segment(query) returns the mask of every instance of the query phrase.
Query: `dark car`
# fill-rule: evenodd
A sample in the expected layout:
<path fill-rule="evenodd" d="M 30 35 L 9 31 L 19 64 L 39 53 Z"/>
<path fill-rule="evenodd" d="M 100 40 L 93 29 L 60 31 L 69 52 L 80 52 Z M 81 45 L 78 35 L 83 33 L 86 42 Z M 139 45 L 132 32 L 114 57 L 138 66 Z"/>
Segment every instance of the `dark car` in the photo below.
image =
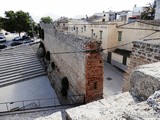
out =
<path fill-rule="evenodd" d="M 34 41 L 30 39 L 25 39 L 27 40 L 24 40 L 23 44 L 24 42 L 24 44 L 29 43 L 35 42 Z"/>
<path fill-rule="evenodd" d="M 15 42 L 11 43 L 11 46 L 15 46 L 23 44 L 22 42 Z"/>
<path fill-rule="evenodd" d="M 5 42 L 6 41 L 6 37 L 4 35 L 0 35 L 0 42 Z"/>
<path fill-rule="evenodd" d="M 5 45 L 0 45 L 0 49 L 3 49 L 8 47 Z"/>
<path fill-rule="evenodd" d="M 29 36 L 25 35 L 23 35 L 21 39 L 23 40 L 30 39 L 31 39 Z"/>
<path fill-rule="evenodd" d="M 23 39 L 19 36 L 18 36 L 13 39 L 11 40 L 14 41 L 21 41 Z"/>

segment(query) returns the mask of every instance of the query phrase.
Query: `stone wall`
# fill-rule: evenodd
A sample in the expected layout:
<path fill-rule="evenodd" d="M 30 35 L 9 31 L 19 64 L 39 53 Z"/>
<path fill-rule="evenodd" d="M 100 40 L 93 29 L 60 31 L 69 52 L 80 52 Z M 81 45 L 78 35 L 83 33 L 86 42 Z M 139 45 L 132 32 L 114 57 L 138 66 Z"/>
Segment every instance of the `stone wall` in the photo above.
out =
<path fill-rule="evenodd" d="M 145 100 L 150 96 L 156 91 L 160 90 L 160 62 L 155 62 L 157 63 L 153 63 L 145 65 L 144 65 L 137 67 L 136 71 L 135 69 L 131 77 L 130 81 L 131 85 L 130 88 L 130 92 L 131 92 L 134 97 L 135 95 L 138 99 L 142 100 Z"/>
<path fill-rule="evenodd" d="M 43 42 L 45 47 L 46 51 L 49 51 L 51 55 L 51 59 L 48 66 L 48 74 L 51 80 L 51 82 L 56 90 L 58 96 L 61 96 L 61 92 L 62 88 L 61 81 L 62 78 L 67 77 L 69 82 L 68 96 L 83 94 L 85 95 L 85 101 L 88 102 L 101 98 L 103 93 L 103 64 L 102 57 L 99 51 L 85 52 L 82 51 L 97 49 L 100 49 L 100 42 L 91 39 L 86 37 L 80 37 L 76 36 L 73 34 L 66 33 L 57 31 L 54 27 L 53 25 L 46 25 L 42 24 L 41 26 L 44 30 L 44 36 L 45 38 Z M 51 68 L 49 64 L 53 62 L 54 62 L 56 66 L 55 70 Z M 94 90 L 93 88 L 94 85 Z"/>
<path fill-rule="evenodd" d="M 131 75 L 133 71 L 137 66 L 151 63 L 160 61 L 160 44 L 156 44 L 150 43 L 154 41 L 148 42 L 144 42 L 137 41 L 133 42 L 133 47 L 132 52 L 130 58 L 130 64 L 128 65 L 128 69 L 126 71 L 125 76 L 124 74 L 123 87 L 122 89 L 124 92 L 129 91 L 130 87 L 130 81 Z"/>

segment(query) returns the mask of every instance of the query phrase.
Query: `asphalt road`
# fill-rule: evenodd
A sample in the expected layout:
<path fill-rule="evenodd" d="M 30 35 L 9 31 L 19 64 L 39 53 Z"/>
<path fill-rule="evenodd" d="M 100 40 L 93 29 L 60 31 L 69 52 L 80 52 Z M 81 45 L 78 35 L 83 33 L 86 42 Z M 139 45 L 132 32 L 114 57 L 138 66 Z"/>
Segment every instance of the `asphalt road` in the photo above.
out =
<path fill-rule="evenodd" d="M 119 70 L 114 66 L 110 64 L 105 61 L 104 62 L 104 82 L 103 91 L 103 95 L 106 99 L 106 97 L 118 94 L 122 92 L 122 87 L 124 75 L 124 72 L 123 72 Z"/>

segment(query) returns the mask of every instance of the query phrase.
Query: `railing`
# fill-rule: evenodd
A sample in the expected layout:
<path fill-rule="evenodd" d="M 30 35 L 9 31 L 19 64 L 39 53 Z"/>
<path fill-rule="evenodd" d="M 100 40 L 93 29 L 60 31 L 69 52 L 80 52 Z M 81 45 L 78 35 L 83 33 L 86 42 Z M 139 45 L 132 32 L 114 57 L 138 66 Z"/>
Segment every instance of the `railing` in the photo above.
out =
<path fill-rule="evenodd" d="M 30 100 L 16 101 L 10 102 L 0 103 L 0 112 L 18 111 L 32 109 L 37 109 L 51 107 L 61 106 L 70 105 L 75 105 L 84 104 L 84 95 L 72 95 L 74 96 L 60 97 L 51 98 L 39 99 Z M 60 98 L 62 101 L 62 98 L 64 102 L 59 103 Z"/>

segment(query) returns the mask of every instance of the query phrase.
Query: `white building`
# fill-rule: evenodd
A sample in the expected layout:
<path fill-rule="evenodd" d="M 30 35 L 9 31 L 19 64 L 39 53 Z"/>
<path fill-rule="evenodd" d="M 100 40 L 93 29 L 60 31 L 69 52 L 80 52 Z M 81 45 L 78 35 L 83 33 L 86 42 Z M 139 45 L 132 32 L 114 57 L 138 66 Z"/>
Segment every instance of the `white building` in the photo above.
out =
<path fill-rule="evenodd" d="M 160 0 L 156 0 L 156 7 L 155 16 L 155 20 L 156 20 L 160 19 Z"/>

